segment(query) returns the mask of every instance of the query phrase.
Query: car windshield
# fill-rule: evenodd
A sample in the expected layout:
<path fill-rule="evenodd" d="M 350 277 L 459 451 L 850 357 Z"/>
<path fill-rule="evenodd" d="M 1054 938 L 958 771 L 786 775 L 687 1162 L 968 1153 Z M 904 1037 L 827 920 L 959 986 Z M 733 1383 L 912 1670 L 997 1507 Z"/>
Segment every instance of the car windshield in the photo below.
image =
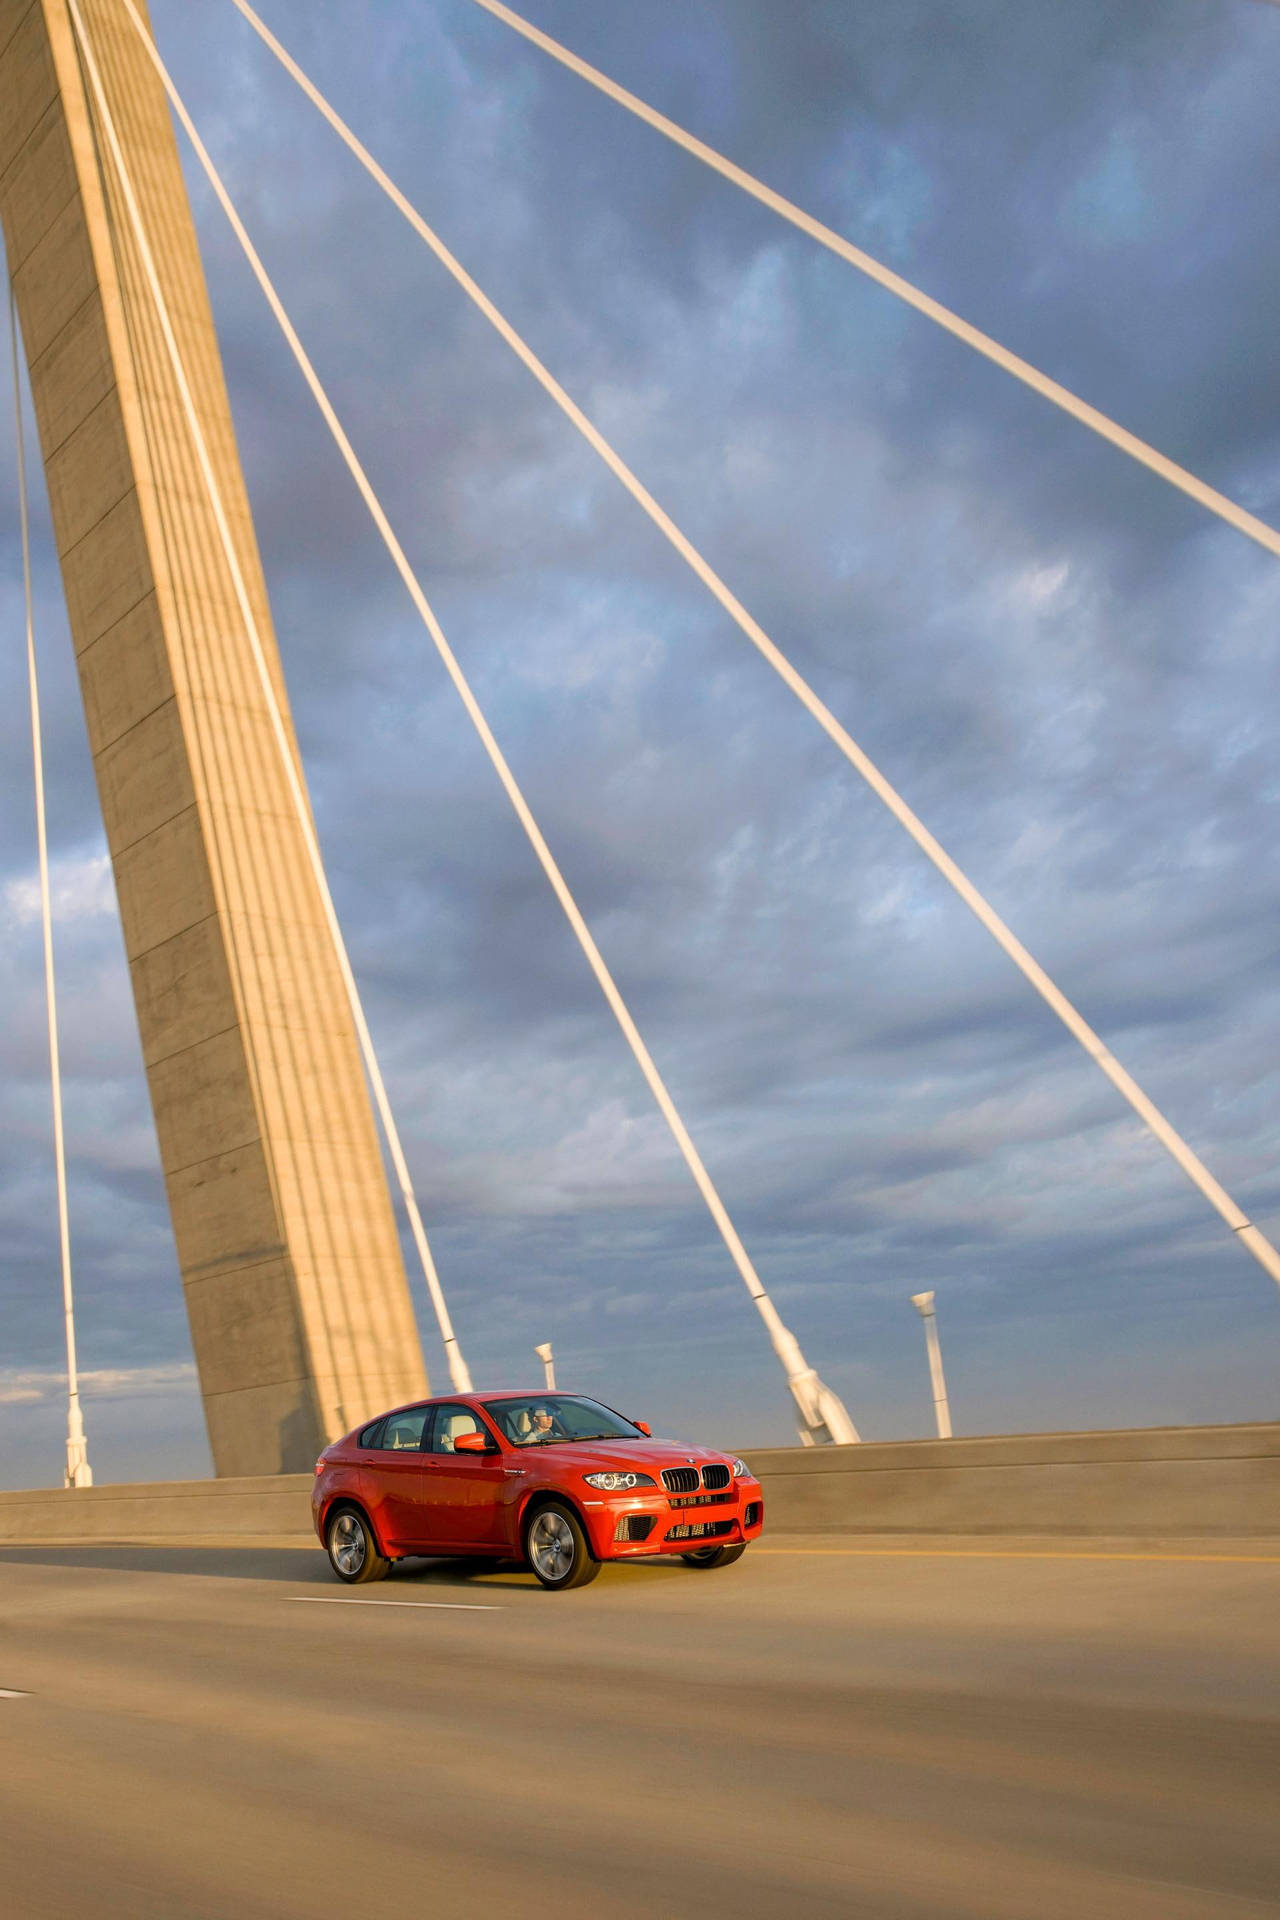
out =
<path fill-rule="evenodd" d="M 609 1409 L 591 1400 L 553 1393 L 483 1403 L 486 1411 L 510 1444 L 521 1446 L 600 1439 L 623 1440 L 643 1438 L 638 1428 Z"/>

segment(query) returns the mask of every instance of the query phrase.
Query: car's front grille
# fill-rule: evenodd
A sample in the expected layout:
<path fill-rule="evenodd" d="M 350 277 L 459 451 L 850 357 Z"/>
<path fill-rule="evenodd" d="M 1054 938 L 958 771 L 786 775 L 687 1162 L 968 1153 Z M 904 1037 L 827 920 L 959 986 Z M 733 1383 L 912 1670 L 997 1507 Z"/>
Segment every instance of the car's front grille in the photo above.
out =
<path fill-rule="evenodd" d="M 706 1522 L 677 1525 L 669 1528 L 665 1536 L 665 1541 L 678 1541 L 694 1538 L 707 1538 L 720 1536 L 733 1531 L 736 1524 L 732 1519 Z"/>
<path fill-rule="evenodd" d="M 669 1493 L 685 1494 L 695 1492 L 700 1485 L 699 1473 L 696 1467 L 690 1466 L 663 1470 L 661 1478 L 664 1486 Z"/>
<path fill-rule="evenodd" d="M 702 1485 L 708 1489 L 722 1489 L 728 1487 L 732 1477 L 730 1469 L 726 1464 L 713 1464 L 704 1468 L 702 1472 Z"/>
<path fill-rule="evenodd" d="M 724 1504 L 734 1498 L 729 1492 L 678 1497 L 672 1497 L 669 1501 L 669 1505 L 672 1509 L 710 1506 Z"/>

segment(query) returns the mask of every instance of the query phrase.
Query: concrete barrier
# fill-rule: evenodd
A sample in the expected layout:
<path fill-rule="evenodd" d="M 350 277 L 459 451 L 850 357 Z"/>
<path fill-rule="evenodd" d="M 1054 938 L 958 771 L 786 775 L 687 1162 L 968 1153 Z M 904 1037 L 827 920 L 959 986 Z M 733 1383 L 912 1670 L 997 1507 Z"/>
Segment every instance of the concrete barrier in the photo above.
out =
<path fill-rule="evenodd" d="M 309 1504 L 313 1475 L 309 1474 L 96 1486 L 90 1489 L 49 1489 L 0 1492 L 0 1542 L 11 1544 L 64 1542 L 68 1544 L 101 1543 L 232 1541 L 247 1545 L 292 1537 L 314 1541 Z"/>
<path fill-rule="evenodd" d="M 843 1448 L 754 1450 L 746 1455 L 766 1490 L 767 1525 L 771 1531 L 852 1534 L 928 1533 L 1154 1537 L 1280 1537 L 1280 1422 L 1216 1427 L 1123 1430 L 869 1444 Z"/>
<path fill-rule="evenodd" d="M 1125 1537 L 1280 1538 L 1280 1423 L 1218 1427 L 1149 1429 L 866 1444 L 846 1448 L 749 1450 L 746 1457 L 763 1482 L 768 1532 L 845 1535 L 937 1534 Z M 73 1491 L 0 1492 L 0 1543 L 221 1542 L 311 1541 L 309 1474 L 272 1477 L 106 1486 Z"/>

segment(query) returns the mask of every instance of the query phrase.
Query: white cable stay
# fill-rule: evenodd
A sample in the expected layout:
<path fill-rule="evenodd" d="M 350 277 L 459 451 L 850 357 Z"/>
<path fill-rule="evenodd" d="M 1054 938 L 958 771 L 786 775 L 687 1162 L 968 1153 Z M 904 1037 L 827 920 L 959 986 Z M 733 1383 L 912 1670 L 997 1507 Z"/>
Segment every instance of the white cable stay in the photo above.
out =
<path fill-rule="evenodd" d="M 212 160 L 132 0 L 123 1 L 171 103 L 365 503 L 509 799 L 732 1258 L 766 1326 L 799 1412 L 801 1439 L 847 1445 L 859 1437 L 846 1408 L 807 1363 L 793 1333 L 784 1325 L 758 1274 L 531 811 L 409 561 Z"/>
<path fill-rule="evenodd" d="M 74 1312 L 63 1111 L 46 820 L 42 740 L 34 627 L 34 600 L 30 548 L 29 504 L 18 346 L 18 326 L 14 293 L 11 280 L 8 299 L 29 690 L 46 1001 L 51 1087 L 58 1219 L 68 1388 L 68 1421 L 64 1483 L 67 1488 L 91 1488 L 93 1481 L 79 1395 Z"/>
<path fill-rule="evenodd" d="M 473 1383 L 453 1327 L 420 1213 L 409 1170 L 326 875 L 301 776 L 291 747 L 200 419 L 196 409 L 127 164 L 78 0 L 68 0 L 68 9 L 165 344 L 167 354 L 212 511 L 280 759 L 346 993 L 365 1066 L 443 1342 L 454 1391 L 471 1392 Z M 142 36 L 149 41 L 134 7 L 128 11 Z"/>
<path fill-rule="evenodd" d="M 687 131 L 497 0 L 474 2 L 573 73 L 931 321 L 1274 555 L 1280 556 L 1280 531 L 1251 513 L 1023 359 Z M 243 15 L 253 21 L 252 9 L 240 0 L 233 0 Z"/>
<path fill-rule="evenodd" d="M 1280 1286 L 1280 1253 L 1234 1201 L 974 885 L 745 607 L 466 270 L 245 0 L 231 0 L 289 74 L 454 279 L 748 639 L 752 643 L 1136 1113 L 1158 1141 L 1274 1281 Z M 1280 536 L 1257 522 L 1253 535 L 1280 552 Z"/>

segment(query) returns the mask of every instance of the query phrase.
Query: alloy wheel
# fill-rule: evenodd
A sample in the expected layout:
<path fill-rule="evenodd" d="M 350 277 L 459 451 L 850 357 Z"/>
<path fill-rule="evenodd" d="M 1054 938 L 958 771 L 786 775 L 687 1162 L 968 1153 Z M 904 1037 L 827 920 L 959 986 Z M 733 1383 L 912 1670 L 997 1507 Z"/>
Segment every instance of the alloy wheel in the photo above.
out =
<path fill-rule="evenodd" d="M 564 1579 L 573 1568 L 576 1546 L 572 1531 L 563 1515 L 553 1510 L 537 1514 L 529 1533 L 528 1552 L 537 1573 L 545 1581 L 558 1582 Z"/>
<path fill-rule="evenodd" d="M 344 1577 L 352 1580 L 360 1571 L 366 1558 L 368 1546 L 365 1530 L 358 1516 L 350 1512 L 344 1512 L 334 1521 L 330 1537 L 330 1549 L 335 1566 Z"/>

